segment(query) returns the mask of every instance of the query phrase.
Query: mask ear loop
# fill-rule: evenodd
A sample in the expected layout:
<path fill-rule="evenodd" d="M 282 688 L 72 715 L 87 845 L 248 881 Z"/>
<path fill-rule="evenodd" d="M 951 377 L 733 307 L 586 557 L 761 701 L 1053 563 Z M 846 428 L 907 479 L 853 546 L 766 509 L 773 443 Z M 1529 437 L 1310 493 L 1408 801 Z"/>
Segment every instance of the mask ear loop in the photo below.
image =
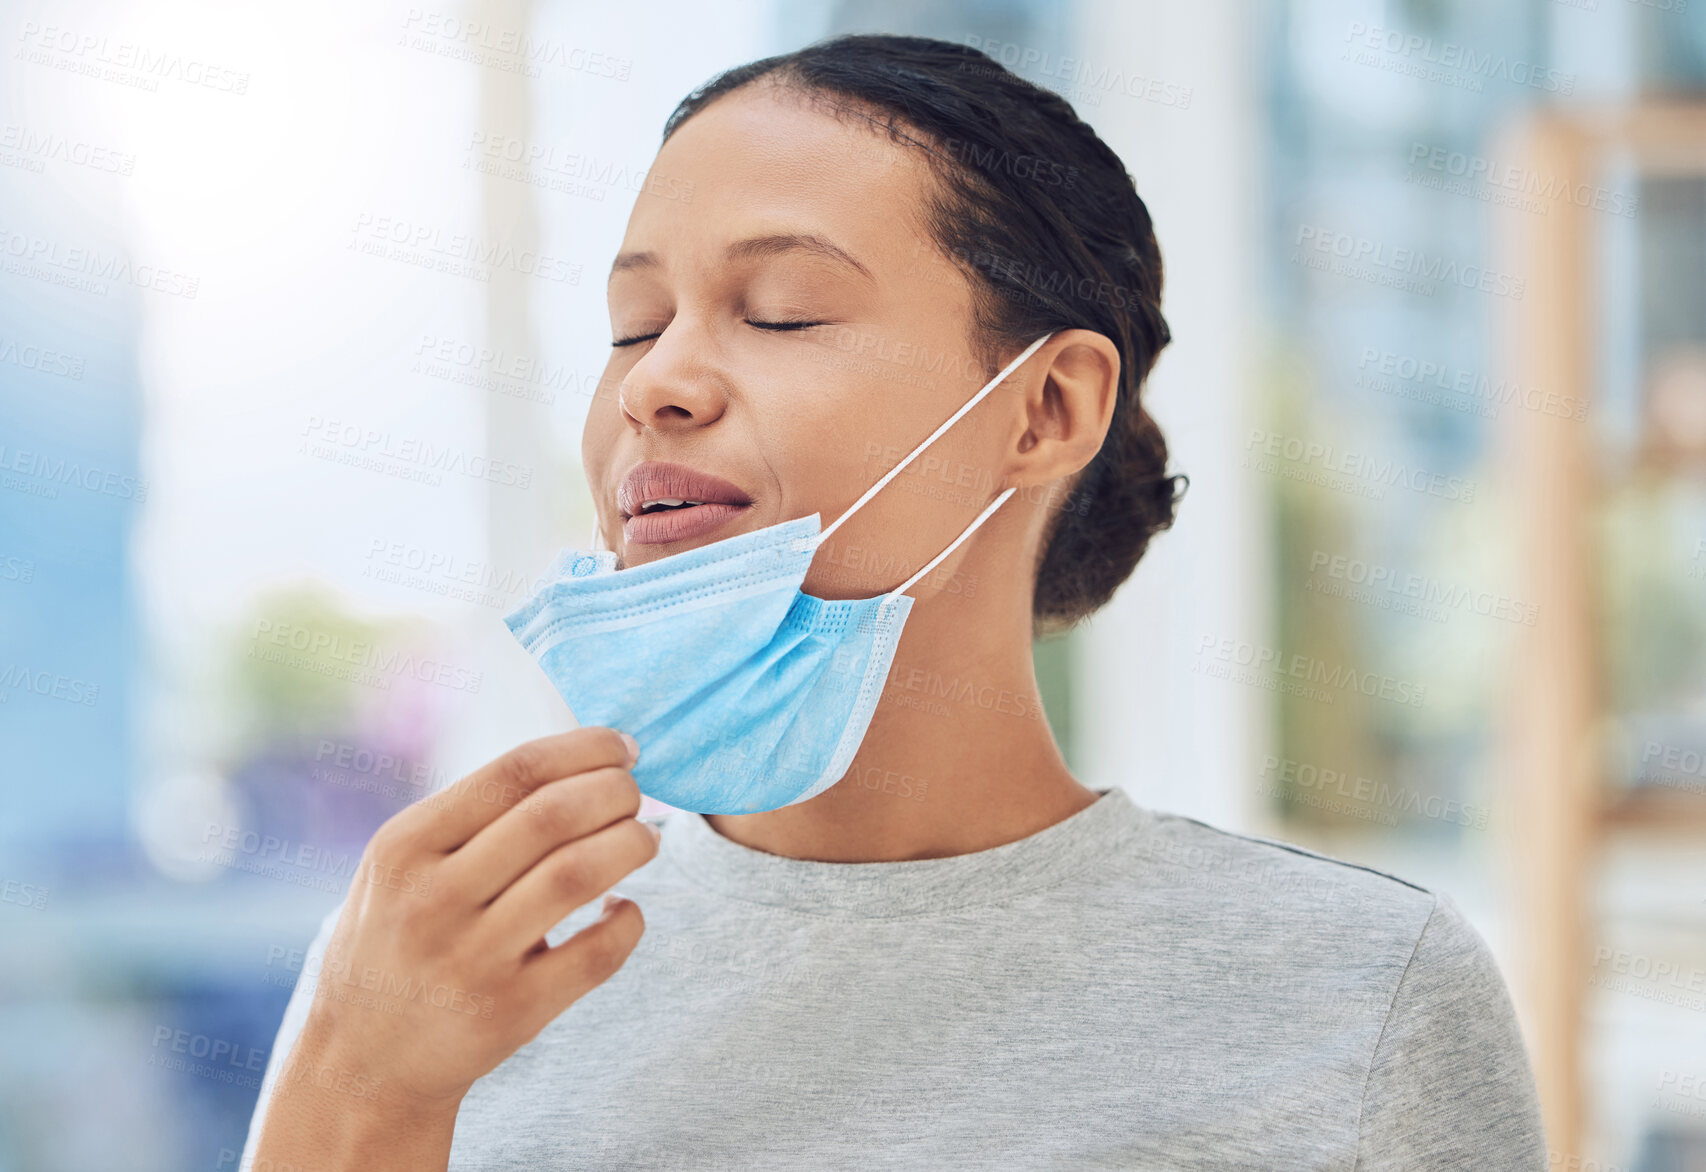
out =
<path fill-rule="evenodd" d="M 815 549 L 932 443 L 942 435 L 1053 336 L 1052 332 L 1035 340 L 900 461 L 872 485 L 838 518 L 814 537 L 802 539 L 799 549 Z M 1015 489 L 1009 488 L 992 503 L 966 531 L 905 585 L 910 586 L 926 571 L 932 568 L 983 522 Z M 897 594 L 907 587 L 903 587 L 890 593 Z"/>

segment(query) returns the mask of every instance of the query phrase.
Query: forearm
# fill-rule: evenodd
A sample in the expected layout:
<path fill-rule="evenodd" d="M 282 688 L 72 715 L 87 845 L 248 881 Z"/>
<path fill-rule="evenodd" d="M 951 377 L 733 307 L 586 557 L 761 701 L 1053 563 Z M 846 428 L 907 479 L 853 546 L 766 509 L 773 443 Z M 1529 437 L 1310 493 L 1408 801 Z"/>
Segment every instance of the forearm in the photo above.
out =
<path fill-rule="evenodd" d="M 411 1172 L 447 1169 L 459 1099 L 425 1102 L 407 1096 L 395 1087 L 364 1077 L 358 1069 L 303 1037 L 294 1048 L 272 1089 L 255 1152 L 254 1169 L 289 1168 L 302 1172 Z"/>

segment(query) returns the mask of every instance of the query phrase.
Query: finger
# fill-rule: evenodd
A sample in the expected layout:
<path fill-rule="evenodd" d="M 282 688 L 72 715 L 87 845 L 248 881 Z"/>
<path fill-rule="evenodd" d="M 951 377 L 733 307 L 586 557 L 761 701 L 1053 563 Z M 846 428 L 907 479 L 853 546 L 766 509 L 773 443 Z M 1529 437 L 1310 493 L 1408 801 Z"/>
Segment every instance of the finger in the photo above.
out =
<path fill-rule="evenodd" d="M 604 767 L 628 767 L 634 758 L 624 735 L 605 727 L 587 727 L 526 742 L 481 767 L 441 792 L 420 800 L 393 817 L 397 833 L 420 847 L 445 853 L 456 849 L 546 783 Z"/>
<path fill-rule="evenodd" d="M 629 958 L 646 930 L 642 910 L 631 900 L 615 897 L 597 920 L 555 947 L 541 949 L 524 961 L 519 979 L 533 1003 L 548 1011 L 547 1021 L 555 1017 L 575 1001 L 611 977 Z"/>
<path fill-rule="evenodd" d="M 626 819 L 551 850 L 498 896 L 480 917 L 478 930 L 488 945 L 508 955 L 520 955 L 562 920 L 656 856 L 659 838 L 650 828 L 633 819 Z"/>
<path fill-rule="evenodd" d="M 449 887 L 482 906 L 490 902 L 553 849 L 624 819 L 634 818 L 641 808 L 641 794 L 631 774 L 625 769 L 608 767 L 547 783 L 524 802 L 509 809 L 456 850 L 443 863 L 441 873 Z"/>

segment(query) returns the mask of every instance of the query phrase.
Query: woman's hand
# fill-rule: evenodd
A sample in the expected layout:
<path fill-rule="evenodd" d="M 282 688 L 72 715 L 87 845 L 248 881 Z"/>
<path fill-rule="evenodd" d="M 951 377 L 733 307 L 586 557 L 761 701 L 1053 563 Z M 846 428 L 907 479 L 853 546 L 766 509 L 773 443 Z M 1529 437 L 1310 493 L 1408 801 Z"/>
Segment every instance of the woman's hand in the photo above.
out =
<path fill-rule="evenodd" d="M 362 857 L 318 974 L 306 1023 L 279 1075 L 257 1148 L 257 1166 L 333 1166 L 357 1160 L 363 1168 L 445 1166 L 457 1107 L 466 1091 L 576 1000 L 614 974 L 632 952 L 645 927 L 633 901 L 611 897 L 600 919 L 552 949 L 543 938 L 549 929 L 656 855 L 658 833 L 635 819 L 642 798 L 629 769 L 635 759 L 631 737 L 594 726 L 525 743 L 441 792 L 400 811 L 376 831 Z"/>

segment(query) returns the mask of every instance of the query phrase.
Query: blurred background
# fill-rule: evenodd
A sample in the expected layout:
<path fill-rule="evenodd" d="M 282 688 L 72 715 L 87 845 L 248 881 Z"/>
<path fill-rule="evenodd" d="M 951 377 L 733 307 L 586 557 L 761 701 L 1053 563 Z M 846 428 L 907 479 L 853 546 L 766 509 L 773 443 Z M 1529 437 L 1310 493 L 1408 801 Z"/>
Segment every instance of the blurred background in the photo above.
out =
<path fill-rule="evenodd" d="M 821 0 L 247 4 L 11 0 L 0 10 L 0 851 L 0 1169 L 234 1169 L 277 1023 L 315 925 L 339 900 L 366 836 L 399 807 L 528 738 L 567 726 L 562 704 L 501 624 L 560 547 L 591 531 L 577 438 L 608 347 L 603 279 L 671 108 L 718 70 L 844 31 L 909 32 L 967 43 L 1067 98 L 1125 160 L 1159 226 L 1174 339 L 1150 383 L 1151 406 L 1191 482 L 1178 522 L 1094 623 L 1036 649 L 1051 722 L 1085 783 L 1240 831 L 1283 838 L 1443 889 L 1466 911 L 1501 960 L 1537 1070 L 1555 1168 L 1661 1172 L 1706 1168 L 1706 13 L 1701 0 L 1197 0 Z"/>

